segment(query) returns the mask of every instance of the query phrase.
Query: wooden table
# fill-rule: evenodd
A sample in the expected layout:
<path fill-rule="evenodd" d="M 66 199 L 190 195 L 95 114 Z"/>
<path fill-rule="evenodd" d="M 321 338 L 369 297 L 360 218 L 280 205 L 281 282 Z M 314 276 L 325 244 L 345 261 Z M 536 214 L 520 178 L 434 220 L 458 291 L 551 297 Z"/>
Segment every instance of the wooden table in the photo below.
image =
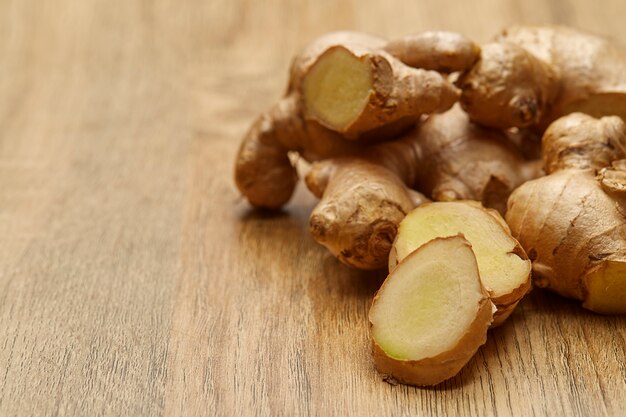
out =
<path fill-rule="evenodd" d="M 583 311 L 577 304 L 537 290 L 525 300 L 505 326 L 491 332 L 488 342 L 457 378 L 431 390 L 383 383 L 371 363 L 366 316 L 371 298 L 384 276 L 357 272 L 341 265 L 309 237 L 306 220 L 316 200 L 302 187 L 283 212 L 273 215 L 254 212 L 239 196 L 232 182 L 233 161 L 239 140 L 255 116 L 273 103 L 284 89 L 289 59 L 306 41 L 323 32 L 344 28 L 363 30 L 390 37 L 428 29 L 458 30 L 482 42 L 513 22 L 570 24 L 608 36 L 626 48 L 626 4 L 623 0 L 499 1 L 368 2 L 294 1 L 59 0 L 55 1 L 1 0 L 0 5 L 0 416 L 312 415 L 316 416 L 483 415 L 624 415 L 626 407 L 626 318 L 604 317 Z"/>

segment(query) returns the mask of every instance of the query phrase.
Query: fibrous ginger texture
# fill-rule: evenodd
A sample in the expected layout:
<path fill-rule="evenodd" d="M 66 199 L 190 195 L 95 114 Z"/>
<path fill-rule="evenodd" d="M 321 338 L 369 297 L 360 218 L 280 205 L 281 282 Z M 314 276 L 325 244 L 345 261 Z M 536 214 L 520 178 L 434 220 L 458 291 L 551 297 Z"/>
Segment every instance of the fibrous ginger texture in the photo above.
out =
<path fill-rule="evenodd" d="M 456 106 L 444 114 L 430 116 L 424 124 L 396 140 L 365 148 L 349 157 L 328 159 L 314 164 L 306 177 L 307 187 L 321 199 L 310 216 L 310 229 L 316 240 L 325 246 L 344 263 L 362 269 L 377 269 L 387 266 L 389 252 L 397 231 L 397 226 L 408 212 L 428 198 L 446 201 L 460 199 L 478 200 L 503 212 L 509 195 L 519 184 L 540 174 L 538 163 L 526 161 L 502 132 L 482 128 L 472 124 L 461 109 Z M 425 196 L 413 190 L 421 191 Z"/>
<path fill-rule="evenodd" d="M 374 298 L 369 314 L 375 362 L 379 372 L 400 382 L 415 385 L 435 385 L 456 375 L 486 340 L 487 331 L 492 320 L 492 305 L 480 280 L 476 260 L 470 244 L 461 236 L 434 239 L 409 255 L 391 272 Z"/>
<path fill-rule="evenodd" d="M 506 218 L 514 235 L 525 249 L 533 263 L 533 278 L 536 285 L 548 288 L 566 297 L 582 300 L 585 308 L 602 313 L 626 313 L 626 201 L 623 196 L 626 185 L 626 161 L 622 160 L 626 155 L 626 129 L 621 119 L 615 116 L 598 119 L 578 112 L 556 120 L 546 131 L 543 138 L 543 160 L 547 176 L 523 184 L 510 196 Z"/>
<path fill-rule="evenodd" d="M 605 39 L 565 27 L 553 26 L 521 27 L 508 28 L 492 42 L 482 47 L 481 57 L 474 66 L 461 77 L 459 84 L 463 91 L 461 101 L 464 108 L 475 122 L 485 125 L 502 128 L 515 127 L 532 127 L 542 132 L 551 122 L 564 115 L 579 111 L 598 117 L 606 115 L 616 115 L 626 118 L 626 52 L 616 47 Z"/>
<path fill-rule="evenodd" d="M 531 264 L 526 254 L 520 245 L 512 236 L 503 218 L 494 210 L 487 210 L 478 203 L 469 201 L 426 203 L 413 210 L 401 222 L 389 259 L 389 270 L 392 271 L 398 263 L 419 247 L 438 237 L 448 237 L 462 233 L 471 244 L 477 260 L 481 280 L 498 310 L 494 316 L 494 325 L 499 325 L 510 315 L 517 304 L 530 289 L 530 280 Z"/>
<path fill-rule="evenodd" d="M 247 133 L 240 147 L 235 166 L 235 181 L 240 191 L 253 206 L 275 209 L 285 204 L 292 195 L 297 179 L 296 172 L 287 156 L 290 151 L 296 152 L 308 162 L 353 154 L 362 145 L 391 139 L 414 126 L 423 114 L 445 111 L 458 99 L 459 91 L 438 71 L 411 67 L 393 55 L 394 50 L 408 63 L 419 64 L 418 55 L 427 50 L 431 55 L 421 63 L 432 69 L 438 69 L 435 63 L 439 53 L 443 67 L 465 69 L 477 59 L 478 47 L 460 36 L 443 32 L 431 33 L 427 36 L 408 37 L 393 43 L 366 34 L 351 32 L 339 32 L 326 35 L 316 40 L 302 51 L 292 62 L 288 88 L 284 97 L 268 111 L 259 116 Z M 385 50 L 389 45 L 391 52 Z"/>

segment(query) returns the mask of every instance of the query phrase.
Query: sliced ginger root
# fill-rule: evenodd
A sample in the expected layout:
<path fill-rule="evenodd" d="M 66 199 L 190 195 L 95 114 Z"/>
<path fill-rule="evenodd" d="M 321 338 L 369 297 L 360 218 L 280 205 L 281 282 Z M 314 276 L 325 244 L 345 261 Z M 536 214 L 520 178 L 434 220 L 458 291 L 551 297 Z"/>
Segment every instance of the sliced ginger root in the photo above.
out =
<path fill-rule="evenodd" d="M 438 72 L 409 67 L 393 56 L 381 49 L 366 46 L 367 42 L 353 33 L 353 37 L 346 37 L 346 44 L 333 46 L 321 54 L 303 77 L 302 84 L 303 109 L 305 118 L 316 121 L 328 129 L 342 134 L 351 139 L 387 126 L 402 125 L 406 126 L 417 121 L 420 115 L 448 109 L 458 98 L 458 92 L 447 83 Z"/>
<path fill-rule="evenodd" d="M 389 268 L 392 272 L 397 264 L 407 257 L 413 251 L 435 238 L 451 236 L 462 233 L 471 244 L 477 260 L 480 277 L 492 301 L 497 306 L 493 326 L 501 324 L 513 311 L 517 304 L 530 288 L 530 279 L 531 263 L 519 243 L 512 237 L 504 220 L 496 211 L 484 209 L 478 202 L 458 201 L 456 202 L 437 202 L 424 204 L 410 212 L 400 224 L 389 258 Z"/>
<path fill-rule="evenodd" d="M 414 385 L 434 385 L 455 376 L 485 342 L 488 329 L 492 321 L 493 306 L 480 280 L 476 258 L 470 244 L 461 236 L 433 239 L 410 254 L 392 270 L 375 297 L 369 313 L 374 360 L 378 371 L 402 383 Z"/>
<path fill-rule="evenodd" d="M 303 93 L 306 107 L 310 116 L 319 119 L 324 124 L 338 131 L 342 131 L 362 114 L 373 90 L 373 67 L 366 61 L 360 60 L 348 50 L 342 47 L 336 47 L 328 51 L 321 57 L 306 77 L 303 84 Z"/>
<path fill-rule="evenodd" d="M 460 70 L 468 68 L 478 57 L 479 49 L 475 44 L 459 35 L 442 32 L 431 32 L 426 36 L 412 36 L 391 43 L 377 37 L 355 32 L 337 32 L 320 37 L 305 48 L 292 62 L 287 93 L 269 110 L 260 115 L 246 134 L 240 147 L 235 166 L 235 181 L 238 188 L 253 206 L 277 210 L 290 199 L 297 182 L 296 171 L 290 163 L 286 153 L 295 152 L 308 162 L 353 155 L 364 145 L 394 139 L 415 125 L 422 115 L 448 110 L 457 100 L 461 92 L 438 71 L 439 60 L 443 70 L 454 68 Z M 413 64 L 425 64 L 427 69 L 410 67 L 403 60 Z M 426 50 L 430 56 L 419 58 Z M 394 51 L 400 54 L 400 58 L 393 56 Z"/>
<path fill-rule="evenodd" d="M 547 176 L 522 184 L 509 198 L 506 219 L 513 233 L 533 260 L 533 280 L 537 286 L 547 288 L 561 295 L 582 301 L 585 308 L 604 314 L 626 314 L 626 201 L 624 195 L 626 181 L 626 127 L 621 119 L 614 116 L 598 119 L 579 113 L 573 113 L 552 123 L 543 136 L 543 163 Z"/>

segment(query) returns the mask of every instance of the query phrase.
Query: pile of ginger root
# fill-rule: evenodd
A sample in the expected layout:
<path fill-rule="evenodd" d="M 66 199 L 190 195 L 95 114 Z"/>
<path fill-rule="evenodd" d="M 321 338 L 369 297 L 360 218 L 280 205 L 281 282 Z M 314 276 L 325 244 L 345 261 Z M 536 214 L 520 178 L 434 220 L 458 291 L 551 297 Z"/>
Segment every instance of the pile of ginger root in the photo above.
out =
<path fill-rule="evenodd" d="M 339 32 L 322 36 L 303 49 L 292 61 L 287 90 L 282 98 L 254 121 L 241 143 L 235 165 L 235 182 L 241 193 L 255 209 L 278 210 L 288 202 L 302 174 L 308 189 L 319 199 L 310 216 L 309 228 L 314 238 L 342 262 L 364 271 L 389 267 L 389 275 L 374 298 L 369 317 L 374 359 L 377 369 L 389 379 L 412 385 L 435 385 L 456 375 L 486 340 L 488 329 L 503 324 L 533 284 L 581 301 L 583 307 L 601 314 L 626 314 L 626 89 L 626 54 L 605 39 L 563 26 L 512 27 L 482 46 L 459 34 L 448 32 L 427 32 L 390 41 L 357 32 Z"/>

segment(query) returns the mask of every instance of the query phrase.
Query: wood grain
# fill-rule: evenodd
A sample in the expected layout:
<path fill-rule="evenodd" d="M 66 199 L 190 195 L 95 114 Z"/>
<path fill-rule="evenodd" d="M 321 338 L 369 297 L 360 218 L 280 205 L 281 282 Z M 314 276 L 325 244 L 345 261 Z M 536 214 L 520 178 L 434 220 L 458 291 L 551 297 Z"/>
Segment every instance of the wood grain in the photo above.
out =
<path fill-rule="evenodd" d="M 626 318 L 589 314 L 573 303 L 537 290 L 525 300 L 506 325 L 491 332 L 488 342 L 458 377 L 433 390 L 386 385 L 376 373 L 370 359 L 366 317 L 369 304 L 383 276 L 356 272 L 339 264 L 310 238 L 305 228 L 314 200 L 302 187 L 285 211 L 274 215 L 252 212 L 232 185 L 232 163 L 240 138 L 255 115 L 269 106 L 282 92 L 290 56 L 310 38 L 335 28 L 364 30 L 389 37 L 432 28 L 460 31 L 482 42 L 512 22 L 571 24 L 609 37 L 625 47 L 624 1 L 479 1 L 385 2 L 287 1 L 64 0 L 52 1 L 1 0 L 0 9 L 0 416 L 346 415 L 473 415 L 524 416 L 537 415 L 618 416 L 626 406 Z"/>

